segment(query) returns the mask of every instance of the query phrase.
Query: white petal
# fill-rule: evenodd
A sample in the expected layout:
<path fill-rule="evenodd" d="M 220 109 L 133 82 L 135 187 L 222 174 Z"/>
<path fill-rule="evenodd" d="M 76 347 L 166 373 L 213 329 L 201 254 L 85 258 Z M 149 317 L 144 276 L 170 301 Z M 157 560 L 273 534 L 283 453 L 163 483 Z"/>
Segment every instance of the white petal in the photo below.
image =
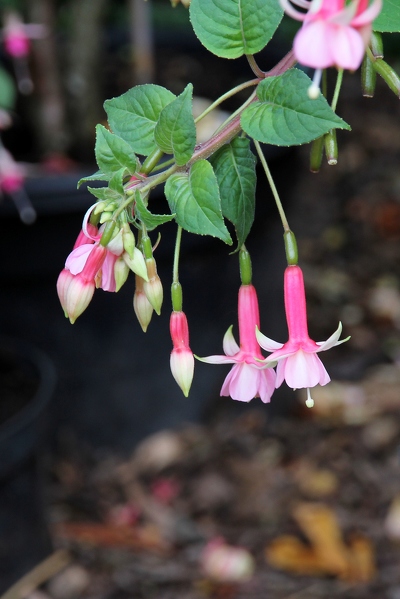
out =
<path fill-rule="evenodd" d="M 313 387 L 319 383 L 320 375 L 319 364 L 320 360 L 316 354 L 307 353 L 302 350 L 298 350 L 295 354 L 287 358 L 285 369 L 285 379 L 288 386 L 294 389 L 302 388 Z"/>
<path fill-rule="evenodd" d="M 213 355 L 206 357 L 200 357 L 196 355 L 195 354 L 195 358 L 200 361 L 207 363 L 214 364 L 235 363 L 236 363 L 236 360 L 228 356 L 222 355 Z"/>
<path fill-rule="evenodd" d="M 240 349 L 235 340 L 232 332 L 233 326 L 231 325 L 228 329 L 224 336 L 223 341 L 223 347 L 224 353 L 228 356 L 233 356 L 238 353 Z"/>
<path fill-rule="evenodd" d="M 271 352 L 273 352 L 283 347 L 283 344 L 276 342 L 262 334 L 260 330 L 256 326 L 256 337 L 259 344 L 264 350 Z"/>
<path fill-rule="evenodd" d="M 336 331 L 324 342 L 316 342 L 318 343 L 316 344 L 320 346 L 317 352 L 324 351 L 325 351 L 335 346 L 345 342 L 349 340 L 351 338 L 349 337 L 339 341 L 339 338 L 341 334 L 342 330 L 342 324 L 343 323 L 339 322 L 339 325 Z"/>

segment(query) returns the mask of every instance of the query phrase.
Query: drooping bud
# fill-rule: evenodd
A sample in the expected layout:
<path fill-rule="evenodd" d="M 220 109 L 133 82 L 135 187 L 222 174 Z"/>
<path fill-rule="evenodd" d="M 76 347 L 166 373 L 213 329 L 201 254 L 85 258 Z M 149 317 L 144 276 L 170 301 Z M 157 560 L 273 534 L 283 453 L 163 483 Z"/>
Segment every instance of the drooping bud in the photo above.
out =
<path fill-rule="evenodd" d="M 126 263 L 131 270 L 137 275 L 146 281 L 148 280 L 148 277 L 146 263 L 144 257 L 142 253 L 139 249 L 135 247 L 133 251 L 133 255 L 132 259 L 125 251 L 122 255 Z"/>
<path fill-rule="evenodd" d="M 170 321 L 170 330 L 173 347 L 170 358 L 170 364 L 172 375 L 186 397 L 188 397 L 193 378 L 194 370 L 194 357 L 189 345 L 189 333 L 186 315 L 181 311 L 172 311 Z"/>
<path fill-rule="evenodd" d="M 143 286 L 144 293 L 157 314 L 160 315 L 163 298 L 163 289 L 162 284 L 160 278 L 157 273 L 156 263 L 154 258 L 147 258 L 146 262 L 148 281 L 144 281 Z"/>
<path fill-rule="evenodd" d="M 336 133 L 336 129 L 332 129 L 324 136 L 325 146 L 325 152 L 327 160 L 329 165 L 336 165 L 338 160 L 338 149 Z"/>
<path fill-rule="evenodd" d="M 135 238 L 131 228 L 128 223 L 124 223 L 123 227 L 122 228 L 122 233 L 123 245 L 124 249 L 127 253 L 132 260 L 133 258 L 133 254 L 135 246 Z"/>
<path fill-rule="evenodd" d="M 310 158 L 310 171 L 313 173 L 318 173 L 321 167 L 323 155 L 324 147 L 324 136 L 321 136 L 313 141 L 311 145 Z"/>
<path fill-rule="evenodd" d="M 73 249 L 75 249 L 85 244 L 94 244 L 95 240 L 90 237 L 87 236 L 85 232 L 81 230 L 77 238 L 73 247 Z M 98 230 L 96 226 L 92 225 L 91 223 L 87 223 L 86 227 L 87 231 L 88 234 L 95 238 L 98 233 Z"/>
<path fill-rule="evenodd" d="M 375 89 L 376 83 L 376 72 L 374 68 L 373 62 L 366 52 L 362 65 L 361 74 L 361 79 L 362 93 L 364 97 L 371 98 L 374 96 Z"/>
<path fill-rule="evenodd" d="M 370 44 L 370 46 L 373 56 L 378 59 L 379 57 L 380 59 L 384 58 L 383 42 L 381 33 L 379 32 L 373 31 L 371 35 Z"/>
<path fill-rule="evenodd" d="M 116 259 L 114 267 L 114 272 L 115 284 L 116 286 L 115 291 L 118 292 L 127 280 L 130 270 L 127 264 L 121 255 Z"/>
<path fill-rule="evenodd" d="M 153 308 L 150 303 L 143 289 L 143 285 L 145 281 L 140 276 L 136 275 L 135 279 L 136 283 L 135 291 L 133 299 L 133 305 L 136 316 L 143 331 L 146 332 L 148 326 L 152 318 Z"/>
<path fill-rule="evenodd" d="M 373 67 L 376 72 L 382 77 L 387 84 L 390 89 L 395 93 L 398 98 L 400 98 L 400 77 L 388 63 L 381 59 L 378 59 L 373 62 Z"/>

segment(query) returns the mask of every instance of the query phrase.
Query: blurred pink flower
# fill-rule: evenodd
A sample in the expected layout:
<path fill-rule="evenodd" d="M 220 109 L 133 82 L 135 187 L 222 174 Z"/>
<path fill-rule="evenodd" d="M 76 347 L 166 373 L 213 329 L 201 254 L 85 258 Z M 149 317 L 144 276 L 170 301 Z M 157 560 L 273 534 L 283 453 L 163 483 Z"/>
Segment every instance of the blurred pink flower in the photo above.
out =
<path fill-rule="evenodd" d="M 264 358 L 257 343 L 255 331 L 260 325 L 258 301 L 256 291 L 253 285 L 240 285 L 238 301 L 238 312 L 240 347 L 236 343 L 232 333 L 232 326 L 226 331 L 223 341 L 223 348 L 226 355 L 214 355 L 199 359 L 204 362 L 214 364 L 233 363 L 234 365 L 228 374 L 221 389 L 221 396 L 230 396 L 235 400 L 248 402 L 258 395 L 264 403 L 268 403 L 275 388 L 275 371 L 269 368 L 265 368 L 261 362 Z"/>
<path fill-rule="evenodd" d="M 284 293 L 285 307 L 289 336 L 289 340 L 284 344 L 278 343 L 268 338 L 257 330 L 257 339 L 261 347 L 267 351 L 272 352 L 264 362 L 271 367 L 277 361 L 277 368 L 276 387 L 280 386 L 285 379 L 288 386 L 294 389 L 301 388 L 307 388 L 308 402 L 312 405 L 309 389 L 319 384 L 324 386 L 329 382 L 330 378 L 317 353 L 331 348 L 344 342 L 349 338 L 338 341 L 342 330 L 341 322 L 335 333 L 326 342 L 316 342 L 310 339 L 308 332 L 305 293 L 303 275 L 299 266 L 291 265 L 286 268 L 284 282 Z"/>
<path fill-rule="evenodd" d="M 360 66 L 371 34 L 373 20 L 378 16 L 382 6 L 382 0 L 374 0 L 372 4 L 368 7 L 368 0 L 353 0 L 348 4 L 343 0 L 279 0 L 286 13 L 294 18 L 304 22 L 303 26 L 295 36 L 293 48 L 295 56 L 299 63 L 317 69 L 321 69 L 333 66 L 344 69 L 355 70 Z M 294 8 L 292 4 L 308 10 L 303 13 Z"/>

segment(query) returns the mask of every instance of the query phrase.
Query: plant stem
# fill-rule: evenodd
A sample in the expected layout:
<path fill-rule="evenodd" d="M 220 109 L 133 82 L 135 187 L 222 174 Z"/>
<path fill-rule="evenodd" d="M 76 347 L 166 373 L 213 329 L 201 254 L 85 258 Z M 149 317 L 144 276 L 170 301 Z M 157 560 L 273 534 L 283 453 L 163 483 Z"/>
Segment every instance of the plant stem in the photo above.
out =
<path fill-rule="evenodd" d="M 282 205 L 280 198 L 271 174 L 260 145 L 258 141 L 253 140 L 258 154 L 266 175 L 280 216 L 285 233 L 286 232 L 290 232 L 290 228 Z"/>
<path fill-rule="evenodd" d="M 331 105 L 332 110 L 336 112 L 337 104 L 338 100 L 342 83 L 343 79 L 343 69 L 338 69 L 338 73 L 333 97 Z"/>
<path fill-rule="evenodd" d="M 195 123 L 197 123 L 214 109 L 226 100 L 243 90 L 254 85 L 258 85 L 260 78 L 256 79 L 250 80 L 233 88 L 221 96 L 215 101 L 202 113 L 195 119 Z"/>
<path fill-rule="evenodd" d="M 246 57 L 253 72 L 258 78 L 262 79 L 265 77 L 265 73 L 261 70 L 255 60 L 254 56 L 252 55 L 246 55 Z"/>
<path fill-rule="evenodd" d="M 175 246 L 174 254 L 173 269 L 173 283 L 179 283 L 179 260 L 181 243 L 182 233 L 182 227 L 178 225 Z"/>

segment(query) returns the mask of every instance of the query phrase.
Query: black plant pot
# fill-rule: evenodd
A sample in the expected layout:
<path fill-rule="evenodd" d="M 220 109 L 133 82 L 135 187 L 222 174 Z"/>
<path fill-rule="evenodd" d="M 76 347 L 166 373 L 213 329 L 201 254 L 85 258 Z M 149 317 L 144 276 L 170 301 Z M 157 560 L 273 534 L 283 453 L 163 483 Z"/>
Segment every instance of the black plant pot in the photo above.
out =
<path fill-rule="evenodd" d="M 44 515 L 44 505 L 42 497 L 40 475 L 37 458 L 44 434 L 46 409 L 53 394 L 56 378 L 54 367 L 46 355 L 28 344 L 9 339 L 1 338 L 0 343 L 0 593 L 5 590 L 52 551 L 51 542 Z"/>

